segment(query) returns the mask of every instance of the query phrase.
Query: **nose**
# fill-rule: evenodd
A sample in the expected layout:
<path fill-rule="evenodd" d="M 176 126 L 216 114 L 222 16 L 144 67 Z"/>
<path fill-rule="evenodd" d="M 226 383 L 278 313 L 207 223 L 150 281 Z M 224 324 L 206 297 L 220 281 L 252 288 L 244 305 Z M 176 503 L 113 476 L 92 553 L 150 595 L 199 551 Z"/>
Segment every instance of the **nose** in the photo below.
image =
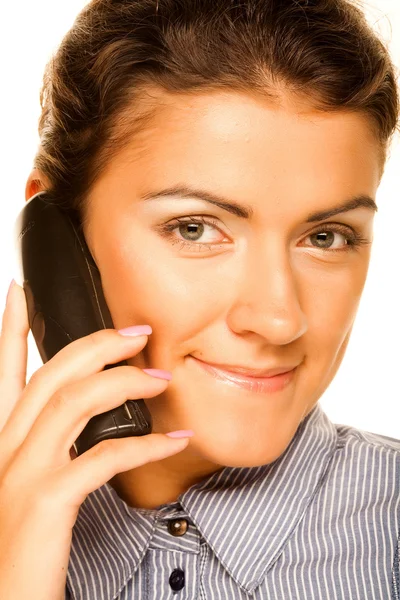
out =
<path fill-rule="evenodd" d="M 294 271 L 288 251 L 276 242 L 264 240 L 261 249 L 259 244 L 252 251 L 247 253 L 235 278 L 236 285 L 235 290 L 236 296 L 227 316 L 227 323 L 231 330 L 242 335 L 248 332 L 256 333 L 265 338 L 271 345 L 284 345 L 294 341 L 305 333 L 308 327 L 306 316 L 301 307 L 299 295 L 299 282 Z"/>

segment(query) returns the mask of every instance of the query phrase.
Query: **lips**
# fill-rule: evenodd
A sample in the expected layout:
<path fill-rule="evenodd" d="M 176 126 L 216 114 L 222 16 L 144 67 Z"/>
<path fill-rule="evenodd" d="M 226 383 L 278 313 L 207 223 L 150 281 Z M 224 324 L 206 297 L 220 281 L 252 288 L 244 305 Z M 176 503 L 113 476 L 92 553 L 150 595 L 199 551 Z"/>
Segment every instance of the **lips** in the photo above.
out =
<path fill-rule="evenodd" d="M 248 368 L 234 365 L 230 365 L 218 363 L 214 363 L 202 361 L 194 356 L 193 358 L 198 361 L 215 368 L 221 370 L 231 373 L 236 373 L 244 376 L 247 378 L 255 377 L 256 378 L 267 378 L 282 374 L 291 371 L 299 365 L 290 365 L 284 366 L 268 369 L 260 369 Z"/>
<path fill-rule="evenodd" d="M 296 372 L 297 367 L 282 373 L 283 367 L 279 369 L 281 374 L 277 374 L 267 377 L 257 377 L 245 375 L 242 373 L 225 370 L 210 363 L 206 363 L 190 355 L 187 357 L 192 360 L 200 369 L 210 374 L 215 380 L 228 385 L 241 388 L 254 393 L 265 394 L 281 391 L 294 380 L 294 376 Z M 278 371 L 277 367 L 275 370 L 269 370 L 269 373 Z"/>

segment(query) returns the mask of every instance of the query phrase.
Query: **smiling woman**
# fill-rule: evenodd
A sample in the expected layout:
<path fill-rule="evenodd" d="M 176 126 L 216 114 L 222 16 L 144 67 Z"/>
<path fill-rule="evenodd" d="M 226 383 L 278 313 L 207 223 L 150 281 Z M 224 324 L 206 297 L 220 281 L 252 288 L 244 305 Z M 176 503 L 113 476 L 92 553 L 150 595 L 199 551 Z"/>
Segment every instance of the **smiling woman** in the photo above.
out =
<path fill-rule="evenodd" d="M 69 558 L 65 594 L 69 599 L 168 598 L 185 586 L 187 598 L 275 599 L 386 599 L 397 593 L 395 548 L 400 524 L 400 441 L 330 422 L 318 402 L 338 371 L 349 341 L 369 268 L 377 192 L 399 113 L 399 98 L 391 58 L 355 4 L 345 0 L 299 1 L 163 0 L 123 1 L 93 0 L 79 15 L 47 69 L 42 93 L 41 144 L 26 186 L 26 200 L 42 190 L 59 206 L 74 213 L 99 271 L 104 294 L 116 329 L 148 323 L 153 334 L 126 358 L 137 398 L 142 396 L 142 369 L 164 369 L 173 379 L 145 397 L 157 435 L 174 429 L 194 430 L 194 437 L 171 455 L 116 469 L 78 503 L 64 486 L 64 497 L 78 508 L 69 529 L 73 540 L 63 554 Z M 84 412 L 85 397 L 69 371 L 69 411 Z M 104 456 L 131 451 L 119 440 L 112 446 L 100 441 L 96 451 Z M 63 468 L 77 469 L 96 454 L 87 452 Z"/>

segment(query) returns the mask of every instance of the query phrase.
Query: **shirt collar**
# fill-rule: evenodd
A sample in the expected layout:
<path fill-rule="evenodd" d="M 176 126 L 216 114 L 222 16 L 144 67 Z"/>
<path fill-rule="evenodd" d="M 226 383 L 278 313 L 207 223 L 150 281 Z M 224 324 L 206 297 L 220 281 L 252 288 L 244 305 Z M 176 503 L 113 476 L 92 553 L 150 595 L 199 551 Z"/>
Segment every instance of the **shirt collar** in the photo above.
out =
<path fill-rule="evenodd" d="M 337 431 L 318 403 L 300 424 L 292 440 L 282 455 L 270 464 L 248 468 L 227 467 L 191 487 L 178 497 L 177 502 L 164 505 L 154 510 L 132 508 L 123 501 L 108 483 L 89 495 L 81 506 L 74 529 L 67 579 L 68 587 L 72 590 L 74 598 L 92 599 L 89 590 L 95 579 L 97 588 L 102 587 L 103 597 L 116 598 L 138 567 L 147 550 L 158 519 L 167 514 L 171 516 L 181 505 L 220 561 L 240 587 L 249 594 L 265 579 L 268 570 L 278 558 L 290 536 L 304 515 L 327 470 L 337 444 Z M 88 574 L 83 578 L 82 569 Z M 99 568 L 104 574 L 101 578 Z"/>

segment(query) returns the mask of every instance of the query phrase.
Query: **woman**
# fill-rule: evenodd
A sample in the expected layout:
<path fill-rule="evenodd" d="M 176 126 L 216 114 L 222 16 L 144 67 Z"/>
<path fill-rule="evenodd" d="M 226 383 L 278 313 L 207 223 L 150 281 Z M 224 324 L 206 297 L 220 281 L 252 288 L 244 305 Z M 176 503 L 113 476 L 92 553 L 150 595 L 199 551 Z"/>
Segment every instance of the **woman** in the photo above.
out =
<path fill-rule="evenodd" d="M 46 71 L 42 95 L 41 144 L 26 186 L 26 200 L 44 189 L 59 203 L 78 212 L 88 245 L 99 270 L 115 327 L 70 343 L 25 382 L 27 321 L 24 290 L 13 284 L 3 318 L 0 355 L 2 409 L 0 511 L 0 597 L 37 600 L 142 598 L 285 599 L 386 599 L 395 594 L 395 553 L 400 520 L 400 441 L 330 422 L 317 402 L 338 371 L 347 346 L 368 271 L 376 209 L 375 198 L 399 112 L 398 92 L 391 58 L 356 6 L 344 0 L 248 0 L 239 4 L 228 0 L 119 0 L 93 0 L 79 15 Z M 145 398 L 153 419 L 153 435 L 101 442 L 77 458 L 70 447 L 91 417 L 121 404 L 128 398 Z M 104 366 L 126 358 L 129 365 L 103 371 Z"/>

